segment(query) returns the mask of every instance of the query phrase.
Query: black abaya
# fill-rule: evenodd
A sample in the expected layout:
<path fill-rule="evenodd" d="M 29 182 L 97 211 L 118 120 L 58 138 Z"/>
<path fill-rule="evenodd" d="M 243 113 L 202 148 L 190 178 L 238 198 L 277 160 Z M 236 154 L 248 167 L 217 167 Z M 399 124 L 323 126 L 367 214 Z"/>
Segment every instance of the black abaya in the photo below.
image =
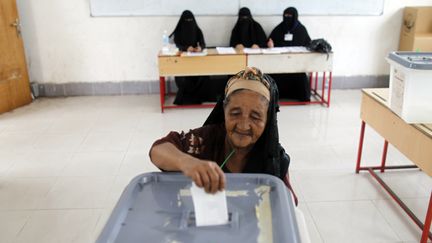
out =
<path fill-rule="evenodd" d="M 186 9 L 182 14 L 178 23 L 175 29 L 170 36 L 174 36 L 174 41 L 177 47 L 182 51 L 186 51 L 191 46 L 195 48 L 199 46 L 203 49 L 206 46 L 202 31 L 198 26 L 195 20 L 193 13 Z M 199 104 L 210 99 L 204 95 L 207 92 L 208 76 L 184 76 L 182 77 L 175 77 L 175 81 L 178 89 L 174 103 L 178 105 L 187 104 Z"/>
<path fill-rule="evenodd" d="M 308 46 L 311 40 L 306 29 L 298 20 L 298 14 L 296 8 L 290 7 L 284 11 L 283 21 L 271 32 L 270 37 L 273 41 L 275 47 L 292 46 Z M 294 73 L 290 74 L 272 74 L 271 76 L 274 78 L 279 89 L 280 98 L 291 99 L 302 101 L 310 101 L 310 84 L 307 75 L 304 73 Z"/>
<path fill-rule="evenodd" d="M 230 42 L 230 47 L 236 47 L 236 45 L 241 44 L 245 47 L 249 48 L 255 44 L 262 48 L 267 47 L 266 39 L 266 35 L 263 29 L 260 24 L 253 19 L 249 9 L 244 7 L 239 10 L 239 14 L 237 22 L 232 31 Z"/>

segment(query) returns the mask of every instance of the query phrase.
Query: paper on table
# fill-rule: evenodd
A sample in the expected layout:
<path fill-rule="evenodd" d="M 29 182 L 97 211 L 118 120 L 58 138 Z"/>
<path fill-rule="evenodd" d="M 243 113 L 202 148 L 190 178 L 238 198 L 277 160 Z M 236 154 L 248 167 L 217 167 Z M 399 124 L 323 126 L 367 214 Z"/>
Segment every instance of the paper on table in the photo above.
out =
<path fill-rule="evenodd" d="M 299 53 L 304 52 L 310 52 L 306 47 L 302 46 L 292 46 L 290 47 L 285 47 L 285 52 L 289 52 L 294 53 L 301 52 Z"/>
<path fill-rule="evenodd" d="M 220 54 L 236 54 L 236 52 L 234 48 L 232 47 L 216 47 L 216 49 L 219 55 Z"/>
<path fill-rule="evenodd" d="M 243 51 L 244 53 L 249 54 L 259 54 L 261 53 L 261 49 L 248 48 L 244 48 Z"/>
<path fill-rule="evenodd" d="M 263 54 L 279 54 L 285 51 L 285 48 L 283 47 L 276 47 L 272 48 L 263 48 L 262 51 Z"/>
<path fill-rule="evenodd" d="M 206 56 L 207 54 L 207 49 L 202 50 L 204 51 L 198 52 L 182 52 L 181 56 L 183 57 L 187 57 L 202 56 Z"/>
<path fill-rule="evenodd" d="M 203 226 L 220 225 L 228 223 L 228 217 L 227 202 L 226 198 L 225 191 L 218 191 L 217 193 L 213 194 L 206 193 L 203 188 L 199 188 L 195 183 L 192 183 L 191 192 L 194 207 L 196 223 L 196 227 Z"/>

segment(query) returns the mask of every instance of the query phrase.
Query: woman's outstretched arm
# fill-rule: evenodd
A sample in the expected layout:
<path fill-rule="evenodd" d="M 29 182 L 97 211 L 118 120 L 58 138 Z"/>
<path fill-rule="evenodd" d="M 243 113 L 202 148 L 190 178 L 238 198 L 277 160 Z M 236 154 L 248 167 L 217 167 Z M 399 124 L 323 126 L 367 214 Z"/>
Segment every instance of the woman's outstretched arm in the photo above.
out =
<path fill-rule="evenodd" d="M 180 150 L 174 145 L 168 142 L 167 142 L 153 146 L 150 152 L 150 160 L 159 168 L 166 171 L 181 171 L 186 176 L 190 178 L 200 187 L 204 187 L 205 191 L 210 193 L 214 193 L 218 190 L 223 190 L 225 187 L 225 176 L 221 168 L 219 168 L 218 164 L 212 161 L 198 159 Z"/>

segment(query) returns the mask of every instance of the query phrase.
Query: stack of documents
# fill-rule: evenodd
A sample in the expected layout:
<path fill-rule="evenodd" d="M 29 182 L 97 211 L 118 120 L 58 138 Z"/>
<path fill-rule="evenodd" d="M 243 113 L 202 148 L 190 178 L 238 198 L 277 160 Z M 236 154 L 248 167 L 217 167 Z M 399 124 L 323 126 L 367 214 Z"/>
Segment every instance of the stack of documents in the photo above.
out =
<path fill-rule="evenodd" d="M 207 54 L 207 49 L 205 49 L 201 52 L 182 52 L 181 56 L 183 57 L 187 57 L 202 56 L 206 56 Z"/>
<path fill-rule="evenodd" d="M 272 54 L 291 53 L 301 53 L 310 52 L 306 47 L 302 46 L 293 46 L 289 47 L 281 47 L 267 48 L 263 48 L 262 51 L 263 54 Z"/>
<path fill-rule="evenodd" d="M 272 48 L 263 48 L 262 51 L 263 54 L 279 54 L 285 52 L 286 52 L 285 47 L 276 47 Z"/>
<path fill-rule="evenodd" d="M 248 48 L 244 48 L 243 51 L 244 53 L 249 54 L 260 54 L 262 53 L 261 49 Z"/>
<path fill-rule="evenodd" d="M 293 46 L 289 47 L 283 47 L 287 50 L 285 52 L 297 53 L 310 52 L 306 47 L 302 46 Z"/>
<path fill-rule="evenodd" d="M 236 52 L 234 48 L 232 47 L 216 47 L 216 49 L 219 55 L 220 54 L 236 54 Z"/>

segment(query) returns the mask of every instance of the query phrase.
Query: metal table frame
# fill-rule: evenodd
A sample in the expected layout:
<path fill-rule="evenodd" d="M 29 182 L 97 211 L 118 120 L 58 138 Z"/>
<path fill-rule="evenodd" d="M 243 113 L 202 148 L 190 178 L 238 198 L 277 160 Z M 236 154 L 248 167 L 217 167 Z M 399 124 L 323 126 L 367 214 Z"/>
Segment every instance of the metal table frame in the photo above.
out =
<path fill-rule="evenodd" d="M 378 166 L 361 166 L 361 162 L 366 122 L 364 118 L 362 118 L 360 135 L 357 158 L 355 172 L 358 173 L 361 171 L 368 171 L 371 175 L 385 190 L 391 197 L 404 211 L 414 222 L 418 227 L 422 230 L 421 243 L 426 243 L 429 237 L 432 241 L 432 233 L 429 231 L 430 229 L 432 217 L 432 193 L 431 193 L 428 207 L 425 219 L 423 224 L 422 222 L 408 207 L 384 181 L 380 177 L 375 171 L 378 170 L 383 174 L 386 170 L 401 169 L 405 169 L 420 168 L 416 165 L 387 166 L 386 163 L 388 144 L 389 143 L 385 138 L 381 159 L 381 164 Z M 362 116 L 364 116 L 364 108 L 362 102 Z M 364 91 L 363 96 L 368 95 L 365 91 Z M 368 94 L 372 93 L 370 90 Z M 378 103 L 380 102 L 374 100 Z M 396 116 L 395 114 L 392 115 Z"/>

